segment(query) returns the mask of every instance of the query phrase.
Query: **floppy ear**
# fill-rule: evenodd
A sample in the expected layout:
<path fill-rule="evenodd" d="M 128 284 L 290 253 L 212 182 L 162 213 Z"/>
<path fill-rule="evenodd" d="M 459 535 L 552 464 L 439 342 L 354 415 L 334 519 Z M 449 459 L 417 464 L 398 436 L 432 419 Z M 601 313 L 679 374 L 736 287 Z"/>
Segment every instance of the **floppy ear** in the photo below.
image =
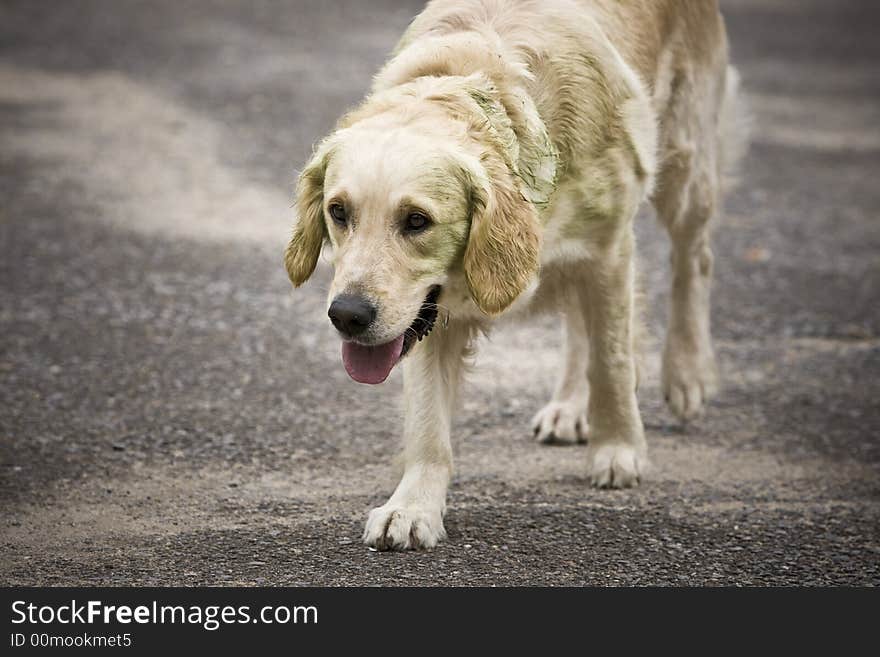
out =
<path fill-rule="evenodd" d="M 493 154 L 482 162 L 483 173 L 470 173 L 472 185 L 472 214 L 469 238 L 464 256 L 464 269 L 471 296 L 478 307 L 487 314 L 494 315 L 503 311 L 524 291 L 538 270 L 541 241 L 540 223 L 535 206 L 521 192 L 510 171 L 501 159 Z"/>
<path fill-rule="evenodd" d="M 331 149 L 325 145 L 318 149 L 301 173 L 298 180 L 295 205 L 297 217 L 292 236 L 284 254 L 284 262 L 288 275 L 294 286 L 299 287 L 310 277 L 316 266 L 326 235 L 323 214 L 323 190 L 325 173 Z"/>

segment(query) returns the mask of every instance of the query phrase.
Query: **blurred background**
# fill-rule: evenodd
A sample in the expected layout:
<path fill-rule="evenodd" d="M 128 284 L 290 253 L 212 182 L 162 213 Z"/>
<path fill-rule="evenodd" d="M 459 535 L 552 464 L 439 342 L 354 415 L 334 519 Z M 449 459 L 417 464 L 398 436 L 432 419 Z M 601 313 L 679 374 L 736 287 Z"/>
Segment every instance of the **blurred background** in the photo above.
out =
<path fill-rule="evenodd" d="M 280 584 L 880 584 L 880 216 L 880 77 L 879 4 L 857 0 L 723 0 L 732 50 L 755 116 L 755 135 L 739 186 L 717 228 L 713 323 L 725 388 L 703 417 L 683 428 L 664 409 L 658 383 L 659 353 L 665 320 L 668 243 L 647 208 L 638 222 L 640 253 L 647 289 L 648 373 L 640 394 L 653 469 L 641 489 L 597 492 L 585 484 L 583 446 L 538 447 L 531 439 L 529 420 L 552 392 L 561 341 L 555 317 L 501 327 L 482 343 L 454 431 L 457 473 L 449 496 L 448 541 L 432 554 L 379 554 L 359 542 L 365 515 L 394 489 L 390 460 L 399 443 L 400 372 L 381 387 L 358 386 L 345 375 L 324 306 L 327 268 L 294 293 L 281 266 L 296 171 L 343 111 L 359 100 L 421 2 L 387 1 L 1 1 L 0 15 L 0 584 Z"/>

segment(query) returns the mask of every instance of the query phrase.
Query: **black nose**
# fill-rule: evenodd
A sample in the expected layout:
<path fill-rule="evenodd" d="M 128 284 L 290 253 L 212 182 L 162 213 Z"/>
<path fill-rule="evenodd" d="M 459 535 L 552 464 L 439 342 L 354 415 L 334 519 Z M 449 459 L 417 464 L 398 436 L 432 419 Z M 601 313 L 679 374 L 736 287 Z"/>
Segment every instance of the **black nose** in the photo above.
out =
<path fill-rule="evenodd" d="M 350 337 L 356 336 L 364 332 L 376 317 L 376 308 L 369 301 L 357 295 L 343 294 L 335 298 L 328 311 L 328 316 L 335 327 L 344 334 Z"/>

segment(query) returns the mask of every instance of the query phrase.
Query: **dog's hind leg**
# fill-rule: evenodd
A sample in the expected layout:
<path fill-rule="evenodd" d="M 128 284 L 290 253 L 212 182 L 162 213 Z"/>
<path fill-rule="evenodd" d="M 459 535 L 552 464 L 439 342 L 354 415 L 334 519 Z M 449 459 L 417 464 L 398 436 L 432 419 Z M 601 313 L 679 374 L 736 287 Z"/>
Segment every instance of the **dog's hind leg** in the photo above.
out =
<path fill-rule="evenodd" d="M 653 201 L 659 218 L 666 228 L 671 240 L 671 295 L 666 342 L 662 362 L 662 387 L 667 403 L 675 415 L 682 419 L 694 418 L 718 389 L 718 373 L 710 332 L 710 289 L 713 266 L 713 255 L 710 245 L 711 221 L 719 206 L 721 181 L 721 146 L 718 127 L 711 112 L 698 115 L 694 110 L 694 90 L 691 81 L 684 81 L 669 109 L 661 169 Z"/>
<path fill-rule="evenodd" d="M 682 419 L 688 419 L 698 414 L 717 389 L 718 373 L 710 334 L 710 288 L 713 265 L 713 256 L 709 241 L 709 222 L 715 205 L 716 193 L 715 176 L 697 165 L 686 174 L 682 172 L 668 173 L 660 178 L 682 184 L 663 192 L 664 200 L 658 204 L 658 209 L 666 224 L 672 240 L 671 265 L 672 280 L 667 335 L 662 362 L 662 385 L 665 398 L 672 412 Z"/>
<path fill-rule="evenodd" d="M 586 442 L 587 434 L 587 413 L 589 388 L 587 378 L 587 370 L 589 359 L 589 339 L 582 295 L 574 288 L 566 290 L 560 297 L 565 332 L 564 358 L 561 369 L 561 374 L 551 401 L 535 414 L 532 421 L 532 428 L 535 436 L 540 443 L 552 443 L 558 440 L 580 442 Z"/>
<path fill-rule="evenodd" d="M 471 326 L 450 323 L 445 329 L 438 327 L 422 342 L 416 345 L 404 361 L 404 393 L 405 407 L 403 464 L 403 476 L 387 503 L 370 511 L 363 536 L 364 543 L 382 550 L 431 549 L 446 536 L 443 521 L 446 504 L 446 491 L 452 471 L 452 452 L 450 437 L 452 413 L 460 377 L 461 366 L 473 334 Z"/>

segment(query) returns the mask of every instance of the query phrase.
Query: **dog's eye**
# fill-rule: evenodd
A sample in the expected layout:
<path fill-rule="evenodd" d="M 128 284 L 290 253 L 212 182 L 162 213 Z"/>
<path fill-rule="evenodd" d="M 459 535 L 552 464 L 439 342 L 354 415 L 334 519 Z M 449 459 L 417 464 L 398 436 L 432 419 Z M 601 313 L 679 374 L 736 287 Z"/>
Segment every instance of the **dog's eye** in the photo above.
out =
<path fill-rule="evenodd" d="M 331 217 L 335 223 L 341 226 L 345 226 L 347 223 L 347 218 L 345 208 L 340 204 L 334 203 L 329 206 L 328 211 Z"/>
<path fill-rule="evenodd" d="M 430 219 L 422 213 L 418 212 L 413 212 L 408 215 L 405 221 L 404 228 L 405 232 L 412 233 L 416 233 L 424 231 L 430 224 Z"/>

